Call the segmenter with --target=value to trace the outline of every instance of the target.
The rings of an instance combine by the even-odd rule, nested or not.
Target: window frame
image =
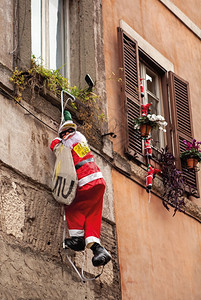
[[[138,90],[139,97],[136,99],[132,99],[132,95],[128,95],[129,90],[126,86],[131,83],[127,82],[129,78],[129,73],[133,74],[134,72],[129,70],[129,59],[135,57],[135,69],[138,70],[140,60],[150,68],[155,70],[161,75],[162,95],[163,106],[164,112],[164,116],[168,124],[166,135],[167,143],[169,147],[169,151],[175,155],[177,168],[182,169],[180,162],[179,155],[182,149],[178,141],[177,134],[179,136],[177,120],[180,117],[174,108],[177,93],[173,93],[173,80],[170,79],[178,76],[171,71],[173,70],[167,70],[161,66],[142,49],[139,46],[137,41],[124,30],[122,28],[118,28],[118,37],[120,44],[120,49],[121,67],[124,71],[123,85],[121,89],[121,97],[125,113],[124,122],[124,136],[127,136],[125,147],[125,154],[128,155],[129,159],[134,159],[146,165],[148,164],[143,152],[143,148],[142,146],[139,152],[139,145],[141,141],[139,134],[130,129],[133,118],[137,113],[138,118],[141,107],[142,101],[140,93],[139,76],[139,72],[136,72],[134,80],[138,85],[133,86],[133,90]],[[185,177],[186,175],[187,183],[194,183],[193,192],[189,189],[185,190],[189,194],[199,198],[199,191],[197,174],[188,174],[183,170]],[[180,78],[182,84],[186,85],[186,99],[190,113],[188,113],[189,117],[191,116],[189,90],[188,84],[184,80]],[[192,138],[193,134],[191,119],[189,119],[191,130],[188,130],[192,133],[187,136],[188,140]],[[130,53],[127,53],[129,48],[130,47]],[[136,111],[136,102],[138,106]],[[130,103],[127,103],[129,99]]]
[[[40,19],[40,43],[41,49],[39,50],[41,54],[40,59],[42,64],[49,69],[52,69],[50,63],[50,51],[51,45],[50,45],[49,22],[49,1],[51,0],[39,0],[40,2],[40,14],[41,12]],[[61,66],[58,66],[58,68],[61,68],[60,72],[62,76],[67,77],[65,78],[70,78],[70,33],[69,8],[70,10],[69,4],[69,0],[58,0],[62,2],[61,3],[63,9],[61,9],[62,15],[62,27],[63,29],[61,42],[62,40],[62,61]],[[34,4],[34,0],[32,0],[33,2]],[[31,3],[31,7],[32,9],[32,5]],[[32,42],[33,44],[33,40],[32,38]],[[32,46],[32,50],[33,52],[33,48]]]
[[[148,96],[152,97],[155,101],[159,102],[157,104],[157,110],[156,114],[159,115],[164,115],[163,103],[162,90],[161,81],[161,77],[156,71],[152,69],[146,64],[139,59],[140,69],[140,77],[143,78],[142,83],[144,90],[144,96],[142,99],[142,104],[146,104],[149,103]],[[144,76],[146,77],[147,72],[147,69],[152,75],[153,77],[154,75],[156,80],[155,85],[156,90],[155,94],[148,89],[147,82],[146,78],[145,79]],[[165,144],[166,137],[162,131],[160,129],[159,132],[158,136],[159,140],[159,144],[154,147],[156,148],[154,149],[163,148],[164,148]],[[154,144],[152,141],[152,145],[154,146]],[[152,113],[156,113],[154,112],[152,111]]]

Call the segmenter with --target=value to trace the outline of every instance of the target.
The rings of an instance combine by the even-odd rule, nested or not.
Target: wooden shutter
[[[123,112],[124,126],[125,130],[122,134],[126,137],[125,148],[125,152],[131,156],[137,155],[136,157],[142,154],[142,146],[141,137],[139,132],[134,130],[133,119],[140,116],[141,103],[140,102],[140,92],[139,85],[140,87],[139,69],[138,46],[137,42],[127,34],[120,28],[118,28],[118,35],[120,47],[120,52],[121,66],[123,69],[123,83],[122,92]]]
[[[172,72],[169,72],[169,79],[170,95],[171,109],[172,129],[173,147],[175,154],[176,159],[177,157],[177,168],[181,169],[186,178],[187,182],[192,189],[187,191],[192,194],[196,197],[199,197],[198,182],[197,174],[192,170],[187,170],[186,168],[182,168],[179,156],[181,152],[185,151],[186,147],[183,143],[183,140],[188,140],[186,141],[192,142],[193,137],[193,133],[190,102],[189,89],[189,83],[185,81],[181,78]]]

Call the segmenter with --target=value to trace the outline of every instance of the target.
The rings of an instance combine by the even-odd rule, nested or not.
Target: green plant
[[[64,77],[59,73],[60,69],[54,70],[50,70],[46,68],[41,64],[38,63],[35,56],[33,56],[31,61],[31,65],[30,69],[22,70],[15,69],[12,75],[9,79],[15,86],[15,100],[20,101],[26,88],[28,88],[31,90],[31,94],[32,100],[37,92],[44,90],[45,88],[51,91],[56,96],[60,97],[62,89],[67,91],[84,104],[84,106],[79,107],[79,119],[82,124],[82,128],[87,133],[88,137],[94,138],[95,134],[94,135],[95,128],[99,128],[101,125],[101,123],[105,121],[105,117],[101,110],[99,103],[101,100],[99,96],[93,91],[95,89],[89,90],[88,86],[81,89],[76,86],[70,86],[68,79]],[[70,103],[73,109],[77,110],[77,103],[71,102]]]
[[[31,65],[30,69],[24,70],[19,70],[16,68],[12,75],[9,79],[15,86],[15,99],[19,102],[22,98],[22,94],[24,90],[28,87],[32,90],[32,96],[34,96],[36,89],[40,90],[45,87],[56,95],[60,95],[62,89],[74,92],[74,87],[72,88],[69,83],[67,78],[63,77],[60,73],[60,69],[54,70],[50,70],[46,68],[42,64],[38,64],[38,63],[34,55],[31,60]],[[77,95],[81,93],[84,97],[82,90],[77,89]]]

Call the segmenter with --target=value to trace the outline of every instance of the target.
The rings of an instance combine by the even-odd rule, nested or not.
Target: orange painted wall
[[[201,28],[201,23],[200,10],[201,4],[200,0],[180,0],[171,0],[172,3],[176,6],[189,18],[200,28]]]
[[[200,100],[201,94],[200,81],[201,83],[201,70],[200,66],[201,56],[201,44],[199,39],[161,3],[157,0],[103,0],[103,21],[104,43],[104,48],[106,75],[106,82],[108,102],[108,109],[111,129],[113,129],[118,120],[121,120],[120,111],[121,111],[119,95],[119,84],[110,78],[117,78],[121,76],[119,61],[119,50],[117,38],[117,27],[120,26],[120,20],[123,20],[166,58],[174,64],[174,72],[190,83],[190,92],[192,104],[192,108],[194,131],[194,135],[197,140],[201,140],[200,120],[201,110]],[[116,144],[121,144],[117,138]],[[117,145],[117,150],[120,151],[120,146]],[[113,71],[116,76],[111,75]],[[194,10],[198,10],[195,5]],[[192,19],[196,16],[192,14]]]
[[[145,190],[119,173],[113,170],[113,176],[115,211],[116,220],[123,300],[197,300],[201,299],[200,283],[201,279],[201,224],[188,216],[178,212],[175,217],[164,208],[160,199],[152,194],[151,203],[148,203],[148,195]],[[201,70],[200,66],[201,56],[201,44],[199,39],[182,23],[158,0],[103,0],[103,21],[104,47],[109,124],[110,130],[117,134],[117,138],[113,141],[115,150],[123,156],[124,152],[122,147],[124,139],[122,135],[122,111],[120,97],[120,86],[117,79],[121,76],[119,61],[119,50],[117,38],[117,29],[122,19],[173,64],[175,73],[189,82],[193,117],[194,136],[197,140],[201,140],[201,126],[200,122],[201,110],[200,100],[201,96]],[[195,7],[192,11],[188,9],[188,4],[184,0],[183,12],[188,11],[188,16],[198,25],[200,21]],[[191,198],[200,206],[200,199]],[[199,184],[201,188],[201,176],[199,172]],[[175,4],[179,1],[174,0]]]
[[[114,150],[123,154],[123,150],[122,146],[125,138],[122,134],[122,111],[120,97],[120,85],[117,80],[122,74],[119,61],[119,47],[117,37],[117,29],[120,25],[120,20],[123,20],[174,65],[174,72],[189,82],[192,114],[193,118],[192,120],[194,132],[194,138],[201,142],[201,125],[200,123],[201,109],[200,101],[201,97],[201,69],[200,65],[201,59],[201,43],[198,37],[195,35],[158,0],[103,0],[103,21],[104,43],[105,66],[106,72],[106,82],[109,122],[109,130],[117,134],[117,138],[113,140],[114,146]],[[192,16],[192,21],[195,17],[198,22],[198,16],[196,12],[197,7],[195,4],[193,12],[189,10],[188,17]],[[183,7],[183,11],[189,7],[185,0]],[[199,173],[199,184],[201,188],[201,176]],[[201,201],[194,200],[199,206]]]
[[[116,217],[119,259],[122,291],[122,300],[197,300],[201,299],[201,292],[200,288],[201,276],[201,224],[186,215],[178,213],[172,218],[173,211],[167,212],[164,208],[160,199],[152,195],[149,204],[147,192],[135,183],[129,180],[115,171],[113,171],[114,193]]]

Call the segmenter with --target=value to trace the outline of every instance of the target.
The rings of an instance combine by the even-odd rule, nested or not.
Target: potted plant
[[[200,149],[201,142],[197,142],[194,138],[191,144],[189,141],[183,140],[183,142],[186,146],[186,151],[185,151],[180,154],[180,158],[182,162],[186,164],[189,169],[196,169],[197,167],[198,162],[200,162],[201,160],[201,147]]]
[[[163,116],[159,115],[151,114],[146,114],[148,115],[141,116],[137,118],[134,119],[134,129],[136,130],[140,130],[141,132],[141,136],[146,138],[147,137],[149,136],[152,129],[157,129],[157,128],[165,132],[166,132],[165,127],[167,124]]]

